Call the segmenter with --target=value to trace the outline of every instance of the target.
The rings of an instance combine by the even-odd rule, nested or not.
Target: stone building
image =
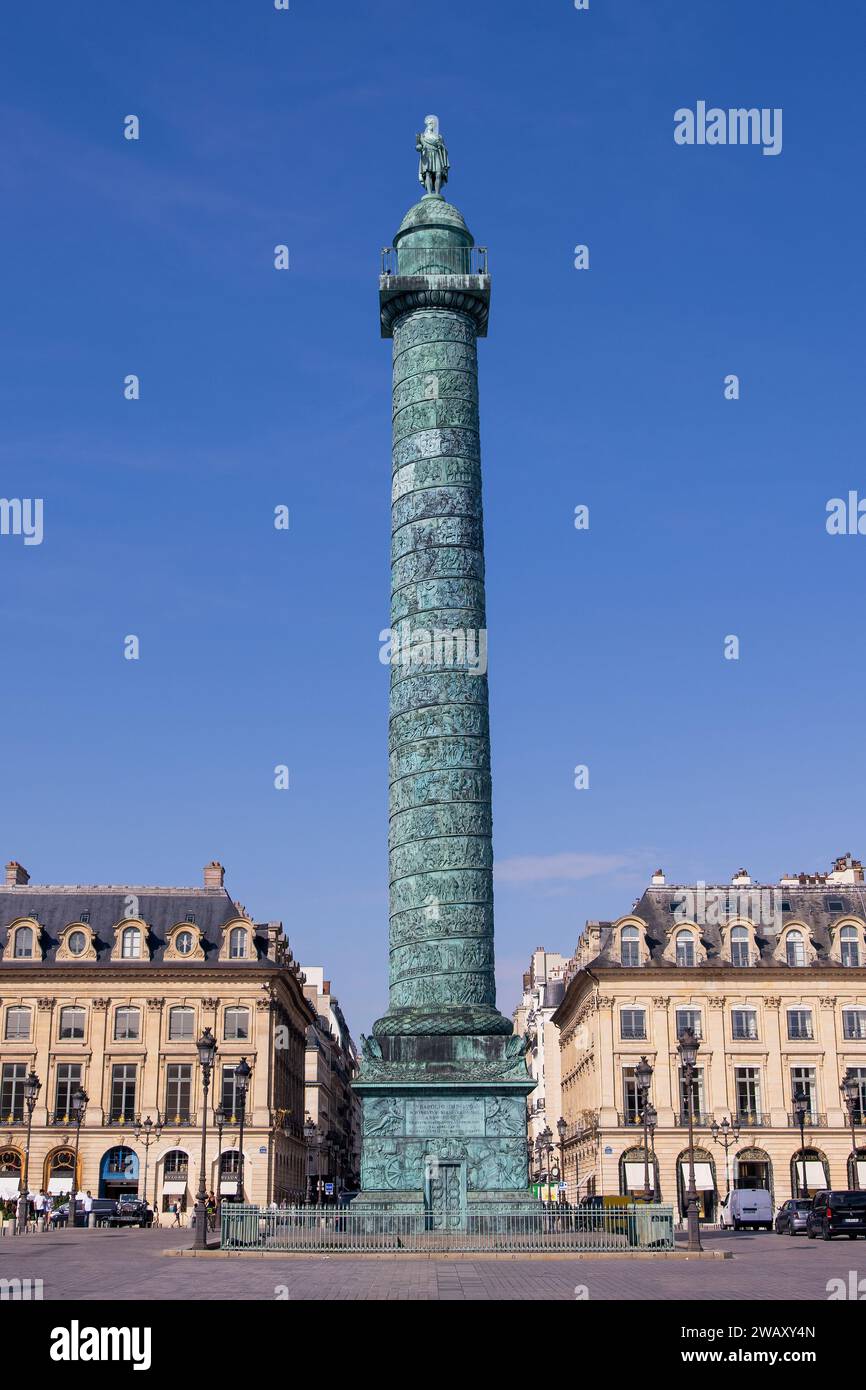
[[[866,892],[861,864],[847,855],[828,873],[784,877],[777,885],[757,885],[742,871],[723,887],[668,885],[659,871],[631,911],[614,922],[588,922],[570,966],[565,997],[553,1017],[561,1032],[563,1112],[568,1125],[565,1156],[568,1196],[622,1193],[644,1189],[642,1110],[634,1071],[642,1056],[654,1068],[649,1097],[658,1117],[649,1155],[651,1182],[658,1197],[682,1211],[688,1176],[687,1097],[677,1051],[678,1033],[690,1026],[701,1040],[691,1095],[695,1122],[696,1183],[703,1219],[713,1221],[728,1187],[768,1187],[777,1203],[827,1184],[846,1188],[854,1178],[850,1119],[839,1088],[849,1067],[860,1084],[855,1126],[859,1184],[866,1187]],[[712,1125],[737,1127],[725,1154],[722,1129],[715,1139]],[[802,1140],[794,1099],[806,1097]]]
[[[551,1132],[554,1151],[551,1160],[551,1175],[555,1180],[559,1177],[560,1153],[558,1122],[562,1116],[560,1078],[560,1044],[559,1029],[552,1018],[563,998],[568,958],[539,946],[532,954],[529,970],[523,975],[523,996],[513,1015],[515,1034],[527,1037],[527,1065],[537,1086],[527,1100],[527,1139],[531,1146],[530,1173],[537,1183],[547,1182],[547,1157],[539,1154],[539,1139],[546,1129]]]
[[[16,1195],[26,1143],[25,1077],[33,1069],[42,1083],[33,1116],[28,1178],[29,1191],[65,1192],[72,1181],[76,1137],[70,1098],[80,1085],[89,1098],[81,1131],[76,1186],[105,1197],[136,1191],[164,1210],[172,1200],[190,1207],[197,1192],[203,1100],[196,1040],[210,1026],[218,1046],[208,1104],[207,1189],[237,1196],[240,1118],[234,1069],[244,1056],[252,1072],[244,1114],[242,1195],[256,1202],[302,1199],[305,1187],[304,1062],[306,1031],[316,1016],[303,991],[303,978],[279,923],[255,924],[227,892],[221,864],[208,864],[201,888],[32,885],[23,867],[12,862],[0,891],[0,1198]],[[162,1126],[147,1151],[140,1122],[148,1118]],[[221,1140],[214,1126],[214,1110],[221,1103],[226,1117]]]
[[[351,1084],[358,1071],[358,1053],[343,1012],[322,967],[303,966],[304,993],[315,1012],[315,1021],[307,1025],[305,1067],[305,1119],[307,1123],[307,1179],[309,1200],[316,1200],[318,1188],[323,1199],[335,1200],[341,1190],[357,1188],[360,1169],[361,1103]]]

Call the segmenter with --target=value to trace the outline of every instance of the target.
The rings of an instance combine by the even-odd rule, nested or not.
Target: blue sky
[[[660,864],[675,881],[725,881],[741,864],[765,880],[863,850],[862,593],[866,538],[826,535],[827,499],[863,490],[863,14],[849,5],[595,1],[582,13],[568,0],[419,4],[296,0],[282,13],[268,0],[18,7],[5,28],[0,117],[5,330],[0,375],[2,495],[45,498],[44,544],[0,536],[4,746],[1,850],[42,882],[196,883],[212,856],[227,864],[229,889],[258,919],[283,919],[298,958],[325,965],[357,1035],[386,1006],[386,670],[377,659],[388,603],[390,345],[378,337],[377,256],[418,194],[414,134],[428,110],[438,113],[453,164],[448,192],[490,254],[493,290],[490,336],[480,347],[488,580],[500,1007],[510,1012],[532,948],[571,950],[585,918],[619,916]],[[783,108],[783,150],[675,145],[674,110],[697,104]],[[274,244],[290,246],[291,271],[273,270]],[[141,376],[141,400],[123,400],[126,374]],[[290,506],[291,530],[273,530],[273,507]],[[140,141],[122,139],[126,114],[141,117]],[[575,244],[590,245],[590,271],[573,269]],[[290,791],[272,788],[276,763],[290,766]],[[740,661],[722,659],[726,634],[740,637]],[[590,530],[574,531],[576,504],[590,505]],[[141,660],[124,660],[123,638],[139,635]],[[723,399],[726,374],[740,375],[740,400]],[[590,789],[573,789],[575,764],[590,766]]]

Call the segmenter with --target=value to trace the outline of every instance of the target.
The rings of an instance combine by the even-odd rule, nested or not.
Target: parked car
[[[760,1188],[749,1189],[741,1188],[732,1191],[721,1201],[719,1212],[719,1221],[722,1228],[737,1231],[747,1228],[773,1230],[773,1205],[770,1191]]]
[[[776,1233],[792,1236],[806,1232],[808,1215],[812,1207],[812,1201],[807,1198],[799,1198],[786,1200],[781,1206],[776,1216],[774,1225]]]
[[[135,1196],[122,1196],[115,1205],[115,1210],[109,1219],[109,1224],[113,1226],[136,1225],[143,1227],[151,1227],[153,1220],[153,1212],[147,1202]]]
[[[815,1195],[807,1219],[807,1234],[811,1240],[819,1236],[826,1241],[837,1235],[846,1235],[853,1240],[859,1235],[866,1235],[866,1191],[838,1190],[822,1190]]]

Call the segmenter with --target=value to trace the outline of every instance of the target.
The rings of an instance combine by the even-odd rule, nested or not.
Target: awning
[[[803,1172],[804,1164],[802,1160],[798,1160],[796,1164],[800,1185],[813,1190],[826,1187],[826,1177],[823,1163],[816,1160],[805,1160],[805,1180]]]
[[[629,1190],[644,1189],[646,1177],[644,1162],[625,1161],[624,1165],[626,1185]],[[651,1163],[648,1168],[650,1188],[653,1183],[653,1167]]]
[[[186,1181],[170,1180],[163,1182],[162,1190],[164,1194],[176,1195],[181,1195],[185,1193],[187,1189],[187,1185]]]
[[[227,1195],[236,1194],[237,1190],[237,1181],[227,1180],[221,1181],[219,1186],[220,1192]]]
[[[0,1199],[7,1199],[18,1196],[19,1191],[19,1178],[11,1176],[0,1176]]]
[[[694,1161],[695,1186],[698,1191],[707,1192],[714,1191],[715,1186],[711,1166],[708,1162]],[[690,1181],[691,1165],[687,1157],[680,1160],[680,1164],[684,1185],[687,1191]]]
[[[72,1174],[68,1176],[55,1176],[50,1178],[47,1190],[49,1194],[68,1194],[72,1188]]]

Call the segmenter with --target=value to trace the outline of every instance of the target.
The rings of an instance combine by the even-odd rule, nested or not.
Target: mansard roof
[[[622,917],[639,919],[645,926],[651,966],[675,970],[677,965],[663,956],[671,931],[695,921],[694,908],[698,891],[706,893],[706,912],[697,914],[696,924],[707,951],[706,968],[735,969],[722,955],[722,931],[739,918],[755,927],[756,967],[789,968],[774,957],[780,934],[790,925],[798,922],[806,928],[817,955],[807,966],[792,969],[824,967],[848,969],[830,956],[835,924],[852,917],[866,923],[866,885],[839,885],[833,883],[816,886],[760,885],[707,885],[699,890],[693,885],[648,886],[631,911]],[[600,953],[581,962],[593,966],[623,968],[613,954],[615,923],[605,922],[595,924],[600,930]],[[712,898],[716,895],[716,909],[712,909]]]
[[[231,920],[242,919],[245,915],[224,888],[182,888],[123,885],[90,886],[82,885],[24,885],[0,887],[0,949],[5,948],[10,925],[21,918],[34,918],[39,922],[43,960],[31,962],[63,969],[85,969],[104,966],[114,969],[145,968],[163,961],[169,930],[191,916],[200,933],[207,966],[250,968],[269,960],[267,926],[252,923],[254,952],[248,959],[218,961],[222,929]],[[110,960],[117,926],[126,918],[147,924],[150,960]],[[97,961],[56,961],[60,935],[64,928],[84,919],[94,932]],[[180,967],[195,969],[194,961]]]

